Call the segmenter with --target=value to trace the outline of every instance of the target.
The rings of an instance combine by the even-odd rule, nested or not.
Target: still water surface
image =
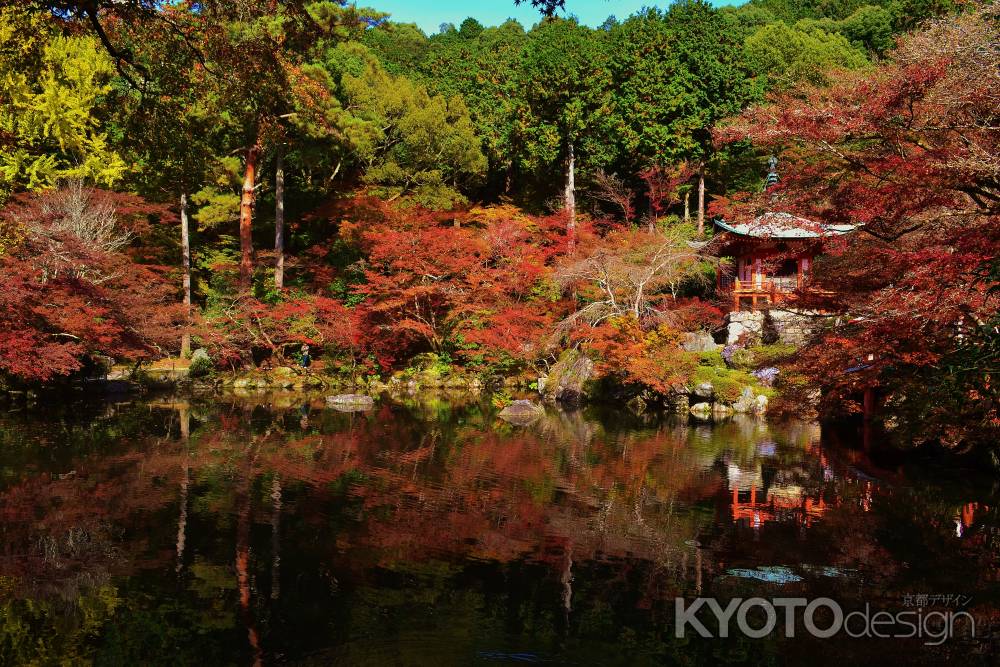
[[[1000,550],[999,494],[994,480],[968,471],[866,454],[860,438],[836,437],[809,423],[770,424],[749,418],[702,426],[674,417],[638,417],[617,411],[551,412],[530,427],[507,425],[488,403],[462,397],[379,403],[372,412],[344,414],[298,396],[191,401],[169,399],[48,406],[7,405],[0,417],[0,661],[7,664],[345,664],[349,665],[664,664],[996,664]],[[674,598],[827,597],[851,608],[968,610],[979,624],[975,641],[961,635],[936,648],[918,639],[825,639],[785,638],[781,629],[764,639],[674,637]]]

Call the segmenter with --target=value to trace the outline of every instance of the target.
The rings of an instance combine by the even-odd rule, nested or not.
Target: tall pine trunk
[[[690,190],[685,192],[684,199],[684,224],[688,223],[690,220],[690,208],[689,204],[690,200]]]
[[[565,191],[565,207],[568,217],[567,229],[569,241],[569,247],[571,251],[575,245],[576,235],[576,212],[575,189],[575,161],[574,146],[571,140],[568,144],[567,165]]]
[[[283,151],[279,146],[276,159],[275,180],[275,250],[276,254],[275,277],[275,287],[279,290],[283,289],[284,273],[284,250],[285,246],[284,237],[284,174]]]
[[[183,274],[183,302],[185,309],[185,326],[181,342],[181,358],[190,358],[190,330],[192,311],[191,253],[190,248],[190,234],[187,207],[187,195],[181,193],[180,204],[181,238]]]
[[[253,145],[247,150],[240,208],[240,224],[239,231],[241,251],[240,274],[240,282],[242,287],[249,287],[252,279],[253,267],[252,223],[255,198],[255,191],[256,175],[260,151],[259,141],[255,141]]]
[[[704,236],[705,204],[705,166],[703,162],[699,168],[698,195],[698,205],[697,232],[699,236]]]

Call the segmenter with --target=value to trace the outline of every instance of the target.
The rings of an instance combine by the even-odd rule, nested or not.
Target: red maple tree
[[[168,268],[134,262],[128,253],[135,239],[146,230],[149,217],[167,213],[135,196],[88,189],[76,183],[59,190],[15,198],[0,215],[3,237],[12,240],[0,256],[0,271],[6,284],[0,295],[0,372],[30,381],[46,381],[78,371],[90,355],[99,354],[130,360],[142,360],[176,347],[183,318],[176,287],[168,281]]]

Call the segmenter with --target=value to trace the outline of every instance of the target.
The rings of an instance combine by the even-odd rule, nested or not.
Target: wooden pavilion
[[[814,260],[823,250],[825,243],[831,238],[852,232],[855,225],[830,225],[814,222],[785,212],[768,212],[747,223],[732,224],[716,219],[717,235],[705,246],[704,251],[715,256],[733,258],[733,264],[728,267],[721,265],[717,272],[717,287],[720,293],[732,298],[733,311],[740,311],[748,305],[752,309],[795,301],[796,293],[806,288]]]

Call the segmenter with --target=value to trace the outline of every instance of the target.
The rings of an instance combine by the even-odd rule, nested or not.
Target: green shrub
[[[491,401],[495,408],[500,409],[505,408],[513,402],[513,399],[509,393],[505,390],[502,389],[492,394]]]
[[[424,353],[417,355],[412,359],[408,368],[404,370],[404,376],[408,378],[418,375],[422,375],[428,377],[440,378],[448,376],[453,370],[450,357],[446,354]]]
[[[715,392],[717,397],[724,402],[731,403],[738,400],[746,387],[756,387],[756,383],[753,377],[744,371],[728,370],[720,374],[719,380],[715,385]]]
[[[755,348],[740,348],[733,351],[731,357],[733,367],[740,370],[749,370],[754,368],[757,363],[755,352]]]
[[[189,376],[193,378],[202,377],[208,375],[214,371],[214,365],[207,351],[202,348],[198,348],[193,352],[189,367]]]

